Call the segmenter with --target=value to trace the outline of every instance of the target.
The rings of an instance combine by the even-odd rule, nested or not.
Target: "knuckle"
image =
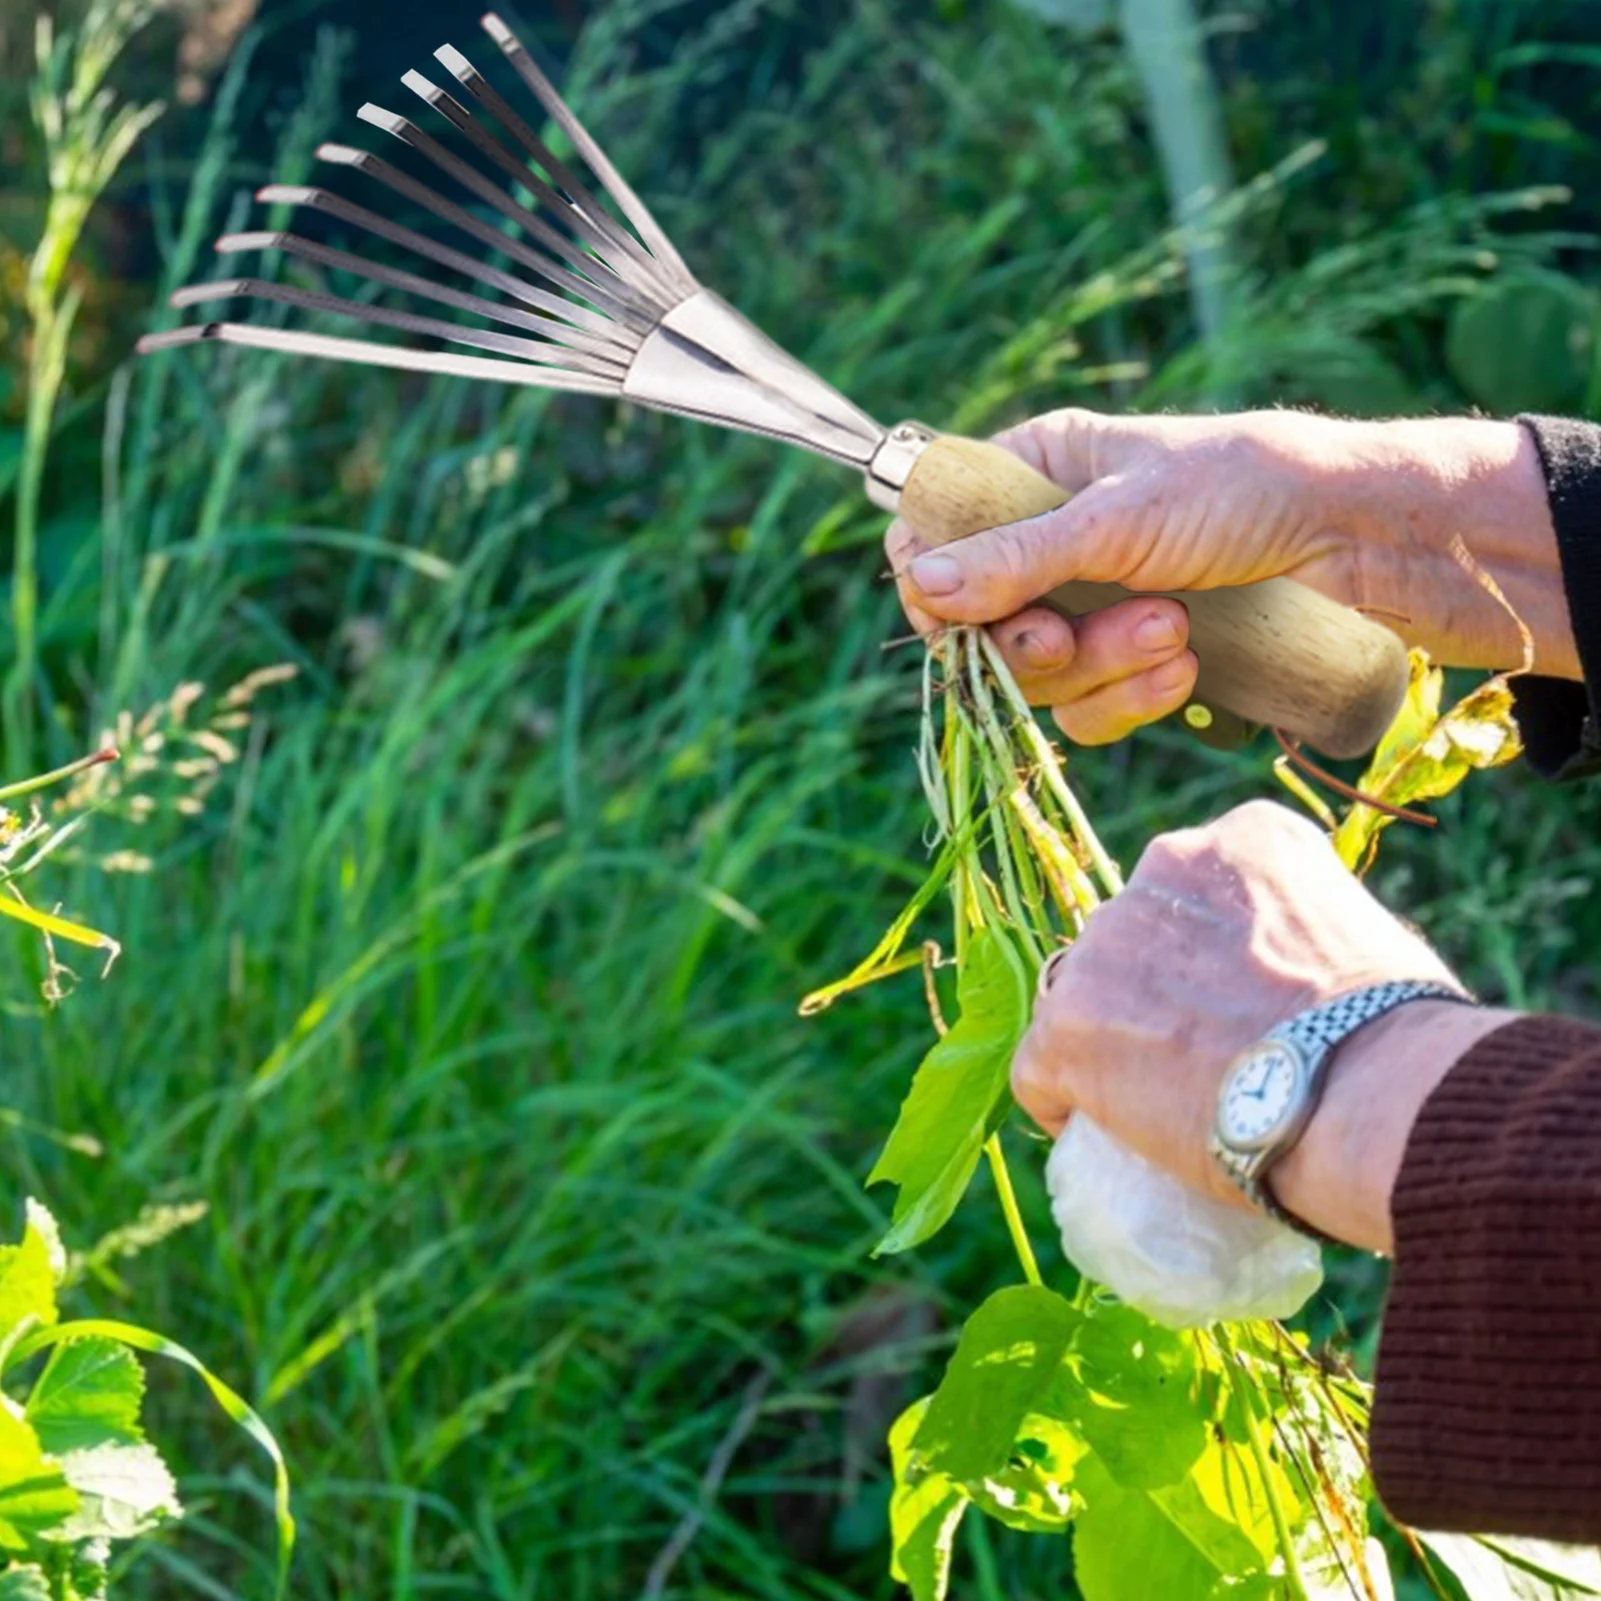
[[[1310,819],[1279,802],[1262,798],[1257,798],[1238,805],[1211,824],[1220,839],[1230,843],[1259,841],[1271,838],[1287,839],[1299,842],[1322,837],[1322,831]]]
[[[1167,712],[1189,697],[1195,686],[1198,673],[1198,664],[1192,652],[1185,651],[1159,667],[1141,675],[1132,693],[1138,704],[1130,709],[1147,717]]]
[[[908,559],[921,549],[920,542],[909,524],[898,517],[889,523],[884,536],[884,548],[893,565],[898,565],[904,559]]]
[[[1138,859],[1130,881],[1172,878],[1187,873],[1215,851],[1215,845],[1205,826],[1170,831],[1155,837],[1148,843]]]
[[[1048,515],[1008,526],[995,540],[995,561],[996,575],[1012,593],[1023,599],[1033,599],[1046,585],[1039,575],[1047,555],[1051,536]]]

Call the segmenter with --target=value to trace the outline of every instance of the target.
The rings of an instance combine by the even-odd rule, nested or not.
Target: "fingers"
[[[913,559],[927,548],[908,524],[899,518],[894,518],[886,532],[885,545],[890,571],[894,574],[903,609],[908,620],[919,633],[930,634],[943,625],[942,621],[917,603],[916,591],[910,582],[907,573]]]
[[[1157,598],[1136,598],[1068,622],[1046,607],[1031,607],[995,626],[992,633],[1021,689],[1032,704],[1062,708],[1104,687],[1143,674],[1180,656],[1188,640],[1188,614],[1181,602]]]
[[[1185,650],[1167,662],[1094,691],[1077,700],[1052,707],[1052,716],[1061,730],[1072,742],[1089,747],[1119,741],[1140,727],[1168,715],[1183,705],[1193,692],[1199,664],[1193,652]]]
[[[1073,1105],[1066,1092],[1062,1067],[1057,1052],[1048,1046],[1048,1031],[1037,1022],[1025,1035],[1014,1055],[1011,1067],[1011,1088],[1018,1105],[1037,1124],[1054,1137],[1064,1128],[1073,1110]]]

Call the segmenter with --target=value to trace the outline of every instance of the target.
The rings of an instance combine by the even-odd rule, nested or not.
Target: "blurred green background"
[[[297,1597],[886,1597],[884,1427],[935,1375],[962,1309],[1009,1276],[1006,1240],[983,1192],[915,1259],[868,1260],[888,1207],[860,1185],[928,1033],[915,978],[798,1019],[797,998],[865,953],[919,876],[926,819],[914,769],[917,665],[881,570],[880,523],[843,472],[782,449],[618,407],[208,349],[131,367],[125,353],[169,287],[212,273],[209,239],[248,218],[255,185],[309,174],[319,138],[362,140],[352,110],[447,39],[482,57],[472,7],[191,0],[145,30],[116,73],[124,93],[175,101],[117,174],[68,276],[82,298],[39,482],[37,637],[6,636],[9,777],[67,758],[191,682],[213,695],[264,664],[293,663],[196,796],[156,762],[89,826],[92,855],[140,853],[148,872],[52,863],[39,891],[120,936],[121,965],[46,1009],[37,942],[18,936],[0,1018],[7,1192],[40,1194],[84,1246],[157,1206],[204,1202],[204,1218],[136,1255],[101,1250],[79,1302],[172,1332],[260,1404],[291,1455],[303,1528]],[[1173,1],[569,0],[511,12],[703,278],[875,414],[982,430],[1062,402],[1116,409],[1288,403],[1362,414],[1537,409],[1601,415],[1601,269],[1594,257],[1601,7],[1588,0],[1205,0],[1189,18]],[[1392,831],[1378,883],[1492,997],[1582,1011],[1597,1006],[1601,800],[1504,772],[1467,785],[1436,835]],[[134,1562],[123,1595],[262,1596],[271,1582],[266,1485],[193,1388],[157,1374],[154,1430],[182,1468],[193,1518]],[[22,289],[45,214],[46,175],[28,111],[33,7],[0,3],[0,542],[13,539],[35,334]],[[1072,759],[1071,776],[1125,866],[1152,834],[1274,789],[1266,747],[1224,758],[1163,729]],[[968,1523],[959,1593],[1008,1601],[1071,1594],[1065,1545]],[[1381,1275],[1343,1262],[1313,1323],[1370,1354]],[[1037,1144],[1009,1133],[1035,1238],[1048,1242]],[[0,609],[14,631],[15,546]]]

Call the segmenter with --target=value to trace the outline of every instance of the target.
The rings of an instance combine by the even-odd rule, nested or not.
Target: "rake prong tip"
[[[247,297],[265,286],[258,280],[246,277],[222,280],[179,288],[171,296],[168,304],[179,309],[210,300],[238,297]]]
[[[398,134],[400,129],[408,126],[406,119],[369,101],[358,110],[357,115],[359,119],[392,134]]]
[[[218,254],[228,254],[248,251],[280,248],[284,242],[293,236],[280,229],[229,234],[219,237],[213,247]]]

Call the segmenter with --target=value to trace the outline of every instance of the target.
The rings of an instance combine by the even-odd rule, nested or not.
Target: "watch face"
[[[1239,1058],[1222,1087],[1219,1100],[1217,1126],[1220,1135],[1229,1146],[1248,1150],[1265,1148],[1291,1121],[1300,1103],[1301,1063],[1298,1053],[1287,1044],[1267,1040]]]

